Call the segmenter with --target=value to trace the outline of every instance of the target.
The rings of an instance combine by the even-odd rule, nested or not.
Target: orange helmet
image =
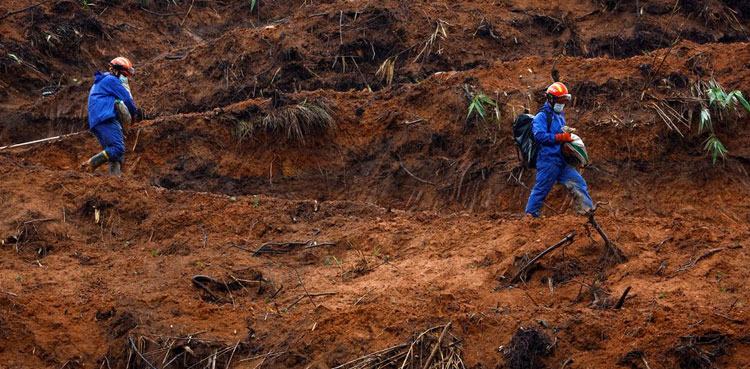
[[[109,67],[114,70],[122,72],[126,76],[131,78],[134,73],[134,69],[132,64],[130,60],[124,57],[117,57],[108,63]]]
[[[571,97],[566,86],[560,82],[555,82],[547,88],[546,94],[548,99],[554,102],[559,102],[563,103],[569,101]]]

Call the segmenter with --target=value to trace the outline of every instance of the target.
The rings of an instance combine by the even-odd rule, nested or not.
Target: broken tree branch
[[[722,251],[728,249],[738,248],[742,246],[730,246],[728,247],[722,247],[711,249],[706,252],[695,259],[690,261],[686,264],[677,269],[676,273],[687,270],[691,268],[696,265],[699,261],[708,257],[714,254]]]
[[[625,290],[620,298],[614,307],[615,310],[617,310],[621,308],[624,303],[630,290],[631,290],[631,286],[628,286]]]
[[[48,2],[48,0],[46,0],[30,6],[22,9],[10,12],[0,18],[0,20],[2,20],[9,17],[35,8]]]
[[[575,237],[577,233],[575,231],[571,231],[570,233],[561,240],[548,248],[535,257],[519,270],[513,277],[510,281],[511,284],[516,283],[521,277],[528,269],[532,265],[545,255],[558,248],[561,246],[566,245],[573,242]]]
[[[608,237],[596,220],[594,212],[589,215],[589,222],[597,231],[605,242],[606,248],[604,258],[607,262],[611,256],[615,260],[617,264],[627,261],[627,259],[624,254]]]

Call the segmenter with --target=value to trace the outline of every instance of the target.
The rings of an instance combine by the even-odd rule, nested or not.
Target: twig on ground
[[[134,139],[134,144],[132,150],[134,152],[135,152],[139,139],[142,129],[143,128],[139,128],[136,134],[135,141]]]
[[[229,369],[230,365],[236,350],[239,345],[240,342],[239,339],[234,347],[225,367],[225,369]]]
[[[138,350],[132,338],[132,336],[129,336],[129,340],[132,348],[135,353],[151,368],[153,369],[157,369],[154,365],[147,360]]]
[[[572,358],[568,358],[562,363],[564,364],[562,364],[560,369],[564,369],[568,364],[573,363],[573,359]]]
[[[0,20],[2,20],[9,17],[35,8],[48,2],[48,0],[46,0],[30,6],[22,9],[10,12],[0,18]]]
[[[313,243],[305,247],[305,249],[309,249],[318,247],[329,246],[334,246],[338,244],[334,242],[325,242],[317,243],[313,242]]]
[[[514,283],[521,279],[522,276],[528,268],[536,262],[545,255],[561,246],[566,245],[573,242],[575,237],[577,233],[575,231],[571,231],[570,233],[561,240],[540,253],[525,265],[511,278],[509,283],[513,284]]]
[[[744,320],[734,319],[722,314],[716,312],[712,313],[717,316],[727,320],[733,323],[740,324],[744,324],[745,322]]]
[[[727,247],[719,247],[721,248],[716,248],[712,249],[701,255],[695,259],[690,261],[686,264],[677,269],[674,273],[676,273],[687,270],[691,268],[696,265],[699,261],[723,250],[727,249]]]
[[[206,248],[207,244],[207,234],[203,223],[201,223],[200,226],[200,228],[203,234],[203,248]]]
[[[354,306],[355,306],[371,292],[375,289],[374,287],[369,290],[365,292],[366,293],[359,298],[358,298],[354,304]]]
[[[194,0],[192,0],[188,10],[185,16],[182,21],[181,20],[180,26],[184,26],[183,25],[189,16],[194,4]]]
[[[328,242],[317,244],[313,244],[313,242],[321,232],[318,228],[311,238],[305,241],[276,242],[268,242],[263,244],[259,246],[257,250],[253,251],[253,256],[257,256],[263,253],[276,254],[289,252],[292,250],[288,247],[301,246],[309,246],[305,248],[311,248],[319,246],[330,246],[336,244]],[[269,248],[274,246],[288,248],[287,250],[269,249]],[[241,249],[243,248],[237,247]]]
[[[335,295],[338,293],[334,292],[324,292],[320,293],[304,294],[298,296],[286,309],[286,311],[290,310],[293,307],[300,301],[306,297],[310,297],[310,298],[314,297],[325,296]]]
[[[631,286],[628,286],[625,290],[620,298],[614,307],[616,310],[621,308],[625,301],[630,290],[631,290]]]
[[[671,236],[664,239],[657,244],[654,249],[657,253],[659,251],[664,244],[664,243],[672,240],[674,238],[672,237]]]
[[[302,286],[305,292],[305,293],[309,298],[314,307],[317,308],[317,306],[310,295],[298,272],[297,271],[296,267],[294,270],[299,282]]]

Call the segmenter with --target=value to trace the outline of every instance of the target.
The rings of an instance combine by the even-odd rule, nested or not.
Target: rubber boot
[[[105,151],[102,151],[92,157],[83,163],[81,165],[82,169],[89,171],[92,171],[107,162],[108,162],[108,157]]]
[[[122,174],[121,169],[121,165],[122,163],[118,161],[114,162],[109,162],[109,174],[112,176],[119,178]]]

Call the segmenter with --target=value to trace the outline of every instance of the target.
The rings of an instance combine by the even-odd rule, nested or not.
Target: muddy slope
[[[750,49],[747,39],[750,11],[741,1],[587,1],[554,5],[545,1],[483,2],[258,1],[216,2],[145,1],[49,2],[0,20],[0,115],[0,145],[85,129],[85,101],[92,71],[116,53],[134,58],[138,72],[133,91],[149,118],[127,133],[125,173],[121,180],[79,171],[78,164],[100,148],[88,131],[44,144],[0,150],[0,360],[9,368],[225,368],[334,368],[367,354],[408,343],[430,327],[434,333],[451,321],[441,352],[459,353],[465,368],[528,368],[530,351],[519,350],[518,332],[539,332],[537,368],[743,368],[750,365],[749,304],[750,145],[748,113],[731,113],[715,120],[716,135],[729,151],[715,165],[702,149],[709,134],[698,130],[699,103],[694,95],[710,78],[745,92],[750,82]],[[583,171],[594,199],[602,202],[596,218],[627,259],[614,264],[595,230],[576,214],[564,189],[555,187],[540,220],[520,220],[534,173],[521,169],[510,135],[515,114],[538,110],[554,64],[576,97],[565,118],[584,138],[594,163]],[[482,92],[499,102],[488,120],[466,116],[471,97]],[[573,242],[547,255],[518,282],[509,280],[526,262],[573,231]],[[270,123],[294,121],[303,119],[303,136]],[[3,0],[0,15],[34,4]],[[421,348],[428,352],[439,337],[433,333]]]

